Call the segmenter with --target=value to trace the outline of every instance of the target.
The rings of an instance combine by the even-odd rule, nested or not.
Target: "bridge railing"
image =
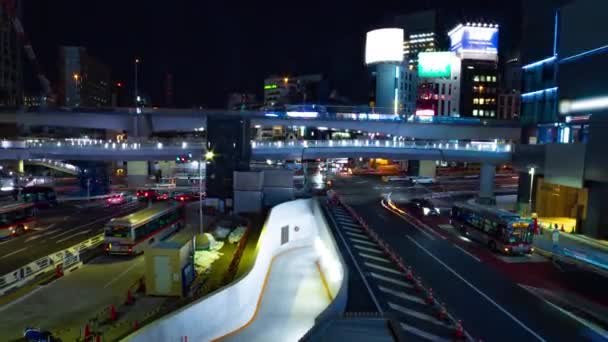
[[[349,147],[364,148],[372,148],[376,147],[402,149],[430,149],[455,150],[493,152],[510,152],[514,149],[511,144],[502,144],[491,142],[457,143],[445,141],[404,141],[382,140],[309,140],[297,141],[285,141],[264,142],[252,141],[252,149],[294,149],[317,148],[345,148]]]

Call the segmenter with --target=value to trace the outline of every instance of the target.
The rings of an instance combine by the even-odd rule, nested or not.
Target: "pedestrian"
[[[553,248],[554,252],[557,252],[558,248],[560,231],[557,224],[555,224],[552,232],[552,236]]]
[[[565,224],[561,224],[561,232],[565,232],[564,225]]]

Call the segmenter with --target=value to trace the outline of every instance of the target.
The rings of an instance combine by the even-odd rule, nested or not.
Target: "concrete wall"
[[[147,161],[128,161],[127,164],[127,178],[129,187],[137,187],[145,185],[148,181],[149,172],[148,163]]]
[[[126,341],[183,341],[186,335],[189,341],[208,341],[222,336],[239,328],[248,322],[255,313],[257,302],[273,258],[280,253],[298,247],[316,245],[317,250],[326,250],[320,259],[322,269],[331,269],[337,266],[341,275],[345,266],[340,261],[336,264],[334,260],[323,260],[335,258],[338,252],[328,239],[329,232],[323,222],[316,219],[312,200],[297,200],[279,205],[272,209],[258,243],[258,254],[253,268],[244,276],[231,285],[215,292],[167,316],[163,319],[147,326],[124,339]],[[289,241],[281,246],[281,227],[289,227]],[[344,277],[335,282],[340,284]]]

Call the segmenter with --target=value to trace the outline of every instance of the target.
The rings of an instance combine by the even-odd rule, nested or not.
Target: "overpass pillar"
[[[408,176],[421,177],[436,177],[436,165],[435,161],[427,160],[409,160],[406,165],[407,165],[407,172]]]
[[[149,168],[148,161],[127,161],[127,180],[129,188],[138,187],[145,185],[148,181],[149,177]]]
[[[494,195],[495,181],[496,166],[488,163],[481,164],[480,181],[480,188],[478,202],[482,204],[493,205],[497,202]]]

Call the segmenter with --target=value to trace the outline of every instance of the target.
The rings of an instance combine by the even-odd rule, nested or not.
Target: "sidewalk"
[[[582,235],[560,232],[558,247],[554,250],[552,239],[552,231],[542,227],[543,234],[534,236],[534,245],[538,248],[548,253],[576,260],[583,263],[588,264],[600,269],[608,274],[608,242],[587,237]]]

